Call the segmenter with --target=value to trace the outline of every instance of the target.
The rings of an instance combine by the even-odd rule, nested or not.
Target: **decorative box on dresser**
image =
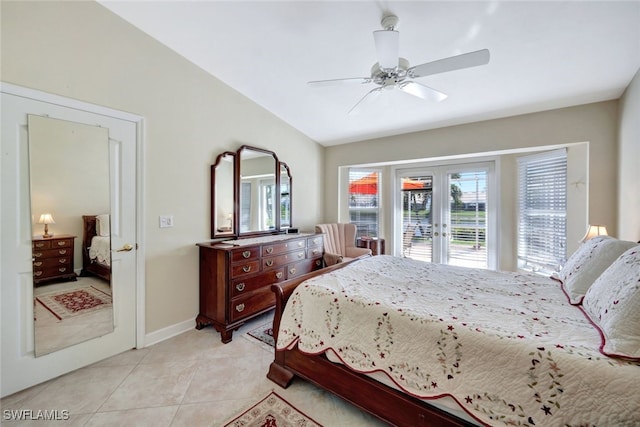
[[[46,238],[39,236],[33,236],[32,241],[33,273],[33,278],[35,286],[47,281],[64,279],[69,280],[76,280],[77,277],[74,271],[74,240],[76,236],[62,234]]]
[[[322,268],[323,234],[284,234],[220,242],[210,242],[198,243],[200,270],[200,312],[196,319],[196,328],[200,329],[211,324],[220,333],[222,342],[227,343],[231,341],[233,332],[248,320],[275,307],[275,297],[269,285]]]

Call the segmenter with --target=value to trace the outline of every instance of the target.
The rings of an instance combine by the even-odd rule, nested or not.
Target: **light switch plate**
[[[173,227],[174,223],[173,222],[173,216],[171,215],[161,215],[159,218],[159,226],[160,228],[164,228]]]

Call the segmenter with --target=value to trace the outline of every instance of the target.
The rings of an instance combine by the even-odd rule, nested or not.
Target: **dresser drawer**
[[[323,235],[319,234],[312,237],[307,238],[307,245],[308,247],[315,246],[322,246],[323,244]]]
[[[35,259],[44,259],[49,258],[66,257],[73,256],[73,251],[69,248],[63,248],[59,249],[35,250],[31,253]]]
[[[230,321],[235,321],[267,309],[273,306],[275,302],[275,296],[268,286],[246,295],[231,300],[230,315]]]
[[[260,270],[260,260],[250,261],[236,264],[232,265],[231,270],[231,278],[236,278],[245,275],[258,273]]]
[[[278,256],[264,258],[262,262],[263,269],[275,268],[297,261],[305,259],[306,254],[304,249],[293,252],[288,253]]]
[[[51,247],[51,241],[49,240],[40,240],[36,241],[32,241],[32,250],[34,251],[38,251],[48,249],[52,248]]]
[[[271,244],[263,245],[262,250],[262,256],[265,257],[281,254],[295,250],[305,248],[306,244],[305,239],[299,239],[283,242],[279,242]]]
[[[234,263],[252,260],[258,259],[260,256],[260,246],[256,246],[252,247],[246,247],[234,249],[231,254],[231,262]]]
[[[46,257],[41,258],[37,258],[33,261],[33,265],[34,269],[41,269],[49,267],[58,267],[65,266],[70,267],[72,263],[72,258],[68,256],[61,256],[63,257],[44,258]]]
[[[286,275],[285,270],[283,267],[267,271],[257,276],[232,281],[231,288],[231,297],[233,298],[250,293],[251,292],[262,287],[266,287],[270,289],[270,285],[285,280]]]
[[[59,276],[67,276],[73,273],[73,268],[69,265],[64,266],[58,266],[54,267],[40,268],[34,267],[33,272],[33,276],[35,280],[42,279],[55,278]]]
[[[319,245],[321,246],[317,246],[309,247],[307,250],[307,258],[310,259],[314,258],[321,257],[323,253],[323,246]]]

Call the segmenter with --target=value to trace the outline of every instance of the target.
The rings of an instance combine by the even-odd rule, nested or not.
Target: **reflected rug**
[[[246,410],[241,414],[224,425],[224,427],[314,427],[322,427],[321,425],[294,407],[280,396],[273,391],[259,402]]]
[[[112,303],[112,299],[111,295],[92,286],[87,287],[78,288],[45,295],[40,295],[34,299],[60,320],[102,309],[103,308],[111,307]]]

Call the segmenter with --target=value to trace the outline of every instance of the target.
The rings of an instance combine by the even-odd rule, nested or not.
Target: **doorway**
[[[494,161],[469,164],[457,164],[426,166],[414,169],[400,169],[396,171],[395,189],[397,204],[395,228],[397,255],[427,262],[477,268],[494,269],[496,265],[495,230],[495,214],[497,210],[494,205],[495,184]]]

